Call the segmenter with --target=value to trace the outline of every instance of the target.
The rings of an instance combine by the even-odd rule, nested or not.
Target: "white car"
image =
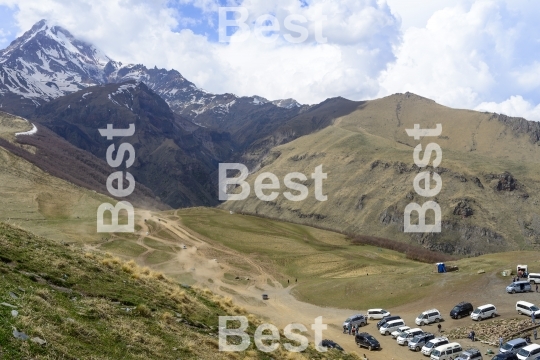
[[[495,317],[497,314],[496,308],[495,306],[491,304],[486,304],[488,305],[483,305],[476,308],[470,316],[472,320],[480,321],[491,317]]]
[[[396,330],[392,332],[391,333],[392,338],[396,339],[397,337],[406,331],[410,329],[410,327],[408,326],[401,326]]]
[[[424,333],[423,329],[418,328],[414,328],[406,331],[397,337],[397,342],[399,345],[408,346],[408,342],[414,338],[414,336],[419,335]]]
[[[439,346],[433,350],[430,356],[430,360],[452,360],[458,358],[461,354],[463,350],[460,344],[456,342],[455,342]]]
[[[415,323],[420,326],[429,324],[435,322],[439,323],[438,322],[442,320],[442,317],[440,313],[437,309],[432,309],[425,311],[418,316],[415,320]]]
[[[517,358],[520,360],[531,360],[536,359],[539,355],[540,357],[540,345],[536,344],[532,344],[520,349],[517,353]]]
[[[444,337],[437,337],[437,338],[430,340],[427,344],[423,346],[421,350],[422,354],[426,356],[430,356],[433,350],[438,347],[442,345],[449,344],[449,342],[448,338]]]
[[[397,320],[393,320],[386,323],[379,328],[380,333],[383,335],[389,335],[394,331],[398,330],[401,327],[405,326],[405,323],[403,319],[399,319]]]
[[[369,319],[367,320],[380,319],[391,315],[391,313],[383,309],[369,309],[366,316]]]

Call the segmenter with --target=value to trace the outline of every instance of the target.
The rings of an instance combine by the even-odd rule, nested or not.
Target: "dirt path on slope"
[[[341,326],[344,319],[359,311],[333,308],[325,308],[298,301],[291,293],[295,285],[284,287],[251,257],[217,244],[210,245],[204,237],[182,226],[179,221],[161,220],[147,211],[138,223],[141,227],[143,235],[140,239],[146,237],[159,241],[164,241],[155,235],[162,229],[166,229],[178,237],[182,245],[186,245],[187,249],[183,249],[164,271],[168,274],[177,274],[187,270],[198,283],[203,285],[220,295],[232,297],[237,304],[243,307],[249,312],[257,315],[281,329],[291,323],[302,323],[308,330],[310,342],[314,342],[314,335],[310,328],[316,317],[322,316],[324,323],[328,324],[327,330],[323,332],[324,338],[330,338],[342,345],[347,352],[359,352],[354,342],[353,337],[343,333]],[[235,271],[226,261],[232,259],[241,261],[251,267],[249,281],[245,283],[226,281],[224,277],[225,273]],[[388,344],[383,351],[372,353],[370,359],[386,359],[396,358],[401,349],[393,344]],[[376,335],[375,322],[371,322],[365,329],[376,336],[382,341],[381,336]],[[150,219],[161,228],[149,230],[144,218]],[[420,358],[411,352],[410,356],[399,358],[406,360]],[[268,294],[270,300],[262,301],[262,293]],[[219,256],[219,264],[215,261],[213,256]],[[182,262],[181,269],[176,263]],[[214,283],[208,282],[209,277]]]
[[[181,248],[171,260],[152,265],[170,276],[189,273],[200,286],[207,287],[215,293],[233,298],[235,303],[243,307],[249,312],[257,315],[281,329],[291,323],[300,323],[307,327],[310,342],[314,341],[311,325],[317,317],[322,316],[327,328],[323,333],[323,338],[331,339],[337,342],[348,352],[354,352],[360,355],[366,354],[370,360],[399,360],[426,359],[423,355],[411,351],[406,347],[399,346],[391,337],[381,335],[376,328],[376,321],[372,320],[362,330],[374,335],[381,343],[382,350],[370,352],[366,349],[360,349],[355,345],[353,336],[343,334],[341,326],[344,319],[355,313],[365,313],[367,309],[342,309],[318,306],[298,301],[293,295],[295,284],[285,287],[260,265],[253,256],[240,253],[216,243],[183,226],[180,219],[173,221],[162,215],[148,212],[141,212],[142,217],[136,221],[141,228],[137,243],[148,250],[136,259],[142,265],[151,265],[146,263],[147,255],[155,250],[143,244],[144,238],[149,238],[164,244],[176,244]],[[448,313],[455,304],[461,301],[470,301],[476,306],[487,303],[495,303],[502,318],[516,317],[514,309],[515,301],[522,299],[537,303],[540,298],[537,294],[523,294],[520,298],[504,293],[505,282],[492,274],[484,277],[472,276],[465,286],[449,288],[447,292],[436,292],[424,299],[388,310],[401,316],[409,326],[415,327],[414,320],[418,314],[427,309],[438,308],[446,319],[442,323],[443,331],[473,323],[470,319],[453,320],[449,318]],[[226,274],[234,273],[239,269],[231,264],[243,263],[249,270],[249,277],[237,279],[226,279]],[[474,346],[485,352],[489,346],[459,339],[464,348]],[[172,233],[178,240],[163,239],[157,234],[164,230]],[[432,324],[424,327],[425,331],[437,332],[436,326]],[[262,301],[262,293],[269,295],[269,300]],[[150,226],[144,219],[151,219],[155,226]],[[444,283],[446,278],[440,277]]]

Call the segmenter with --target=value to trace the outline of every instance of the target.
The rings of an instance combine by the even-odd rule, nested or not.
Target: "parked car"
[[[391,333],[391,335],[393,339],[397,339],[397,337],[406,331],[410,329],[412,329],[408,326],[401,326],[396,330]]]
[[[355,339],[356,344],[360,347],[366,347],[370,351],[378,349],[380,349],[380,343],[371,335],[367,333],[358,333],[360,334],[356,334]]]
[[[344,351],[344,349],[338,344],[331,340],[325,339],[321,341],[321,346],[326,347],[332,349],[336,349],[342,351]]]
[[[408,342],[412,340],[414,336],[419,335],[424,333],[422,329],[418,328],[414,328],[412,329],[406,330],[406,331],[402,333],[396,338],[397,342],[399,345],[408,346]]]
[[[540,356],[540,345],[536,344],[531,344],[527,346],[520,349],[517,353],[517,358],[520,360],[531,360],[535,359]]]
[[[401,319],[401,317],[396,315],[392,315],[394,316],[389,316],[385,317],[378,322],[377,325],[377,329],[380,329],[381,326],[388,321],[394,320]]]
[[[383,309],[368,309],[366,317],[367,315],[368,320],[379,319],[383,319],[383,318],[391,315],[391,313]]]
[[[426,356],[430,356],[433,350],[438,347],[442,345],[448,344],[449,342],[448,338],[444,337],[438,337],[431,340],[424,345],[421,350],[422,354]]]
[[[473,311],[473,307],[471,303],[467,302],[459,302],[450,312],[450,317],[456,319],[460,319],[463,317],[471,315]]]
[[[385,323],[379,330],[382,335],[390,335],[393,331],[397,330],[401,327],[405,326],[404,320],[403,319],[399,319],[397,320],[393,320]]]
[[[506,287],[506,292],[514,294],[514,293],[519,292],[523,293],[524,292],[531,292],[532,290],[531,284],[527,281],[517,281],[512,283]]]
[[[518,301],[516,304],[516,309],[519,315],[524,314],[530,316],[531,316],[534,311],[535,317],[540,316],[540,309],[535,305],[531,303],[524,301]]]
[[[416,351],[416,352],[420,351],[425,344],[431,340],[435,338],[435,335],[431,333],[425,333],[423,334],[417,335],[411,340],[408,343],[409,350]]]
[[[343,326],[344,332],[346,332],[350,323],[353,327],[357,325],[357,324],[361,327],[367,324],[367,320],[364,315],[360,314],[356,314],[348,318],[344,321]]]
[[[434,322],[438,322],[442,320],[442,317],[440,313],[437,309],[431,309],[423,312],[416,318],[415,323],[420,326],[429,324]]]
[[[430,359],[433,360],[452,360],[458,357],[462,353],[462,348],[460,344],[456,342],[453,342],[448,344],[442,345],[434,349],[431,354]]]
[[[499,349],[499,353],[505,354],[506,353],[513,353],[513,354],[517,353],[520,349],[529,345],[524,338],[517,338],[509,341],[503,344]]]
[[[462,352],[460,356],[454,359],[455,360],[483,360],[482,354],[481,354],[480,350],[472,348],[466,350]]]
[[[529,273],[528,277],[528,281],[532,284],[539,284],[540,282],[540,273]]]
[[[505,353],[503,354],[498,354],[494,356],[491,360],[519,360],[516,354],[512,353]]]
[[[474,320],[480,321],[490,317],[495,317],[497,314],[496,308],[495,306],[491,304],[486,304],[488,305],[482,305],[475,309],[471,315],[471,319]]]

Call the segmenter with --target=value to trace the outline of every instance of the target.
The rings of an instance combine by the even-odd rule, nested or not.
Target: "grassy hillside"
[[[289,355],[281,352],[266,354],[254,349],[253,345],[242,354],[219,353],[217,335],[218,315],[248,315],[251,321],[250,334],[261,321],[227,299],[217,296],[206,290],[182,286],[169,280],[161,274],[98,252],[89,253],[78,247],[62,245],[4,224],[0,222],[0,247],[2,251],[0,258],[0,302],[15,306],[18,316],[12,317],[12,307],[0,304],[0,357],[10,359],[30,358],[35,359],[212,359],[230,359],[241,358],[268,359],[273,356],[284,358]],[[46,341],[45,345],[15,338],[12,333],[14,328],[32,338],[39,338]],[[323,358],[311,346],[306,352],[293,358]],[[331,350],[324,358],[354,359],[354,356],[340,355]]]
[[[26,228],[38,234],[59,240],[71,242],[76,241],[86,241],[93,242],[98,240],[100,236],[96,232],[96,210],[100,204],[111,199],[90,190],[80,188],[66,181],[54,177],[43,171],[36,166],[16,156],[0,147],[0,194],[2,198],[2,206],[0,206],[0,220],[11,224],[22,225]]]
[[[248,199],[241,201],[229,201],[222,206],[227,209],[263,215],[294,222],[323,226],[340,231],[383,237],[420,244],[434,250],[457,254],[477,254],[515,249],[533,249],[540,240],[540,217],[537,210],[540,199],[540,176],[538,170],[540,159],[540,148],[529,130],[514,126],[522,122],[509,123],[507,118],[472,111],[451,109],[412,94],[398,94],[385,98],[367,102],[357,110],[338,119],[332,126],[273,149],[262,163],[262,167],[247,178],[252,190]],[[315,199],[313,179],[306,182],[310,191],[308,199],[298,202],[290,201],[280,194],[276,200],[267,202],[258,199],[253,190],[254,180],[261,172],[272,172],[280,178],[281,192],[286,191],[282,180],[288,172],[301,172],[309,176],[319,164],[328,175],[322,187],[329,200],[321,203]],[[436,142],[442,148],[443,158],[439,168],[429,170],[439,173],[443,181],[442,191],[434,198],[424,198],[414,192],[413,179],[421,171],[413,162],[413,149],[419,142],[425,146],[428,142]],[[406,205],[413,201],[421,204],[428,200],[434,200],[441,206],[443,225],[441,234],[404,234],[403,229],[403,212]],[[421,142],[407,136],[405,129],[420,123],[422,128],[434,128],[436,123],[442,123],[443,132],[438,138],[424,138]]]
[[[538,267],[538,253],[534,251],[509,252],[484,255],[447,262],[447,265],[456,265],[460,270],[443,275],[436,273],[435,265],[408,260],[404,254],[377,247],[365,245],[355,245],[344,235],[314,228],[251,216],[235,214],[215,209],[195,208],[177,211],[180,222],[193,231],[194,235],[200,234],[218,252],[222,244],[242,255],[243,261],[239,261],[229,254],[215,253],[221,265],[232,265],[228,279],[237,284],[236,276],[254,278],[258,272],[253,263],[288,287],[287,278],[294,284],[293,294],[300,300],[322,306],[353,309],[366,309],[374,307],[392,308],[431,297],[438,294],[470,287],[472,283],[486,281],[478,271],[503,280],[500,274],[503,269],[515,269],[517,263],[529,264],[531,272]]]

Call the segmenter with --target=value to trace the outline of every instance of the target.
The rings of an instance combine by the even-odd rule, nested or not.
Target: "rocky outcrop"
[[[358,200],[357,206],[355,207],[359,210],[362,210],[364,207],[364,200],[366,199],[367,195],[363,194]]]
[[[476,339],[479,341],[483,341],[495,345],[499,344],[499,337],[502,336],[505,341],[516,337],[527,332],[531,333],[531,321],[528,319],[499,319],[487,322],[479,322],[462,327],[459,327],[451,330],[447,335],[453,339],[466,339],[468,336],[471,330],[474,330]]]
[[[499,191],[513,191],[518,189],[519,187],[517,180],[513,177],[511,173],[505,172],[501,174],[486,174],[485,179],[492,182],[494,190]]]
[[[458,216],[467,217],[472,216],[474,212],[467,199],[464,199],[459,201],[457,205],[454,207],[453,214]]]
[[[540,142],[540,123],[533,121],[529,121],[523,118],[514,117],[510,117],[502,114],[495,114],[495,113],[491,116],[490,120],[495,119],[503,123],[511,129],[515,135],[525,134],[529,136],[531,143],[535,144]]]
[[[508,246],[506,239],[500,234],[486,227],[482,227],[456,221],[441,221],[441,233],[411,233],[410,238],[417,243],[431,250],[444,252],[448,254],[463,255],[480,255],[486,253],[497,251],[504,251]],[[398,206],[390,206],[381,213],[379,220],[383,226],[396,226],[400,232],[404,230],[404,220],[402,206],[398,211]],[[457,207],[459,212],[474,212],[469,204],[469,200],[464,199],[459,201]]]

